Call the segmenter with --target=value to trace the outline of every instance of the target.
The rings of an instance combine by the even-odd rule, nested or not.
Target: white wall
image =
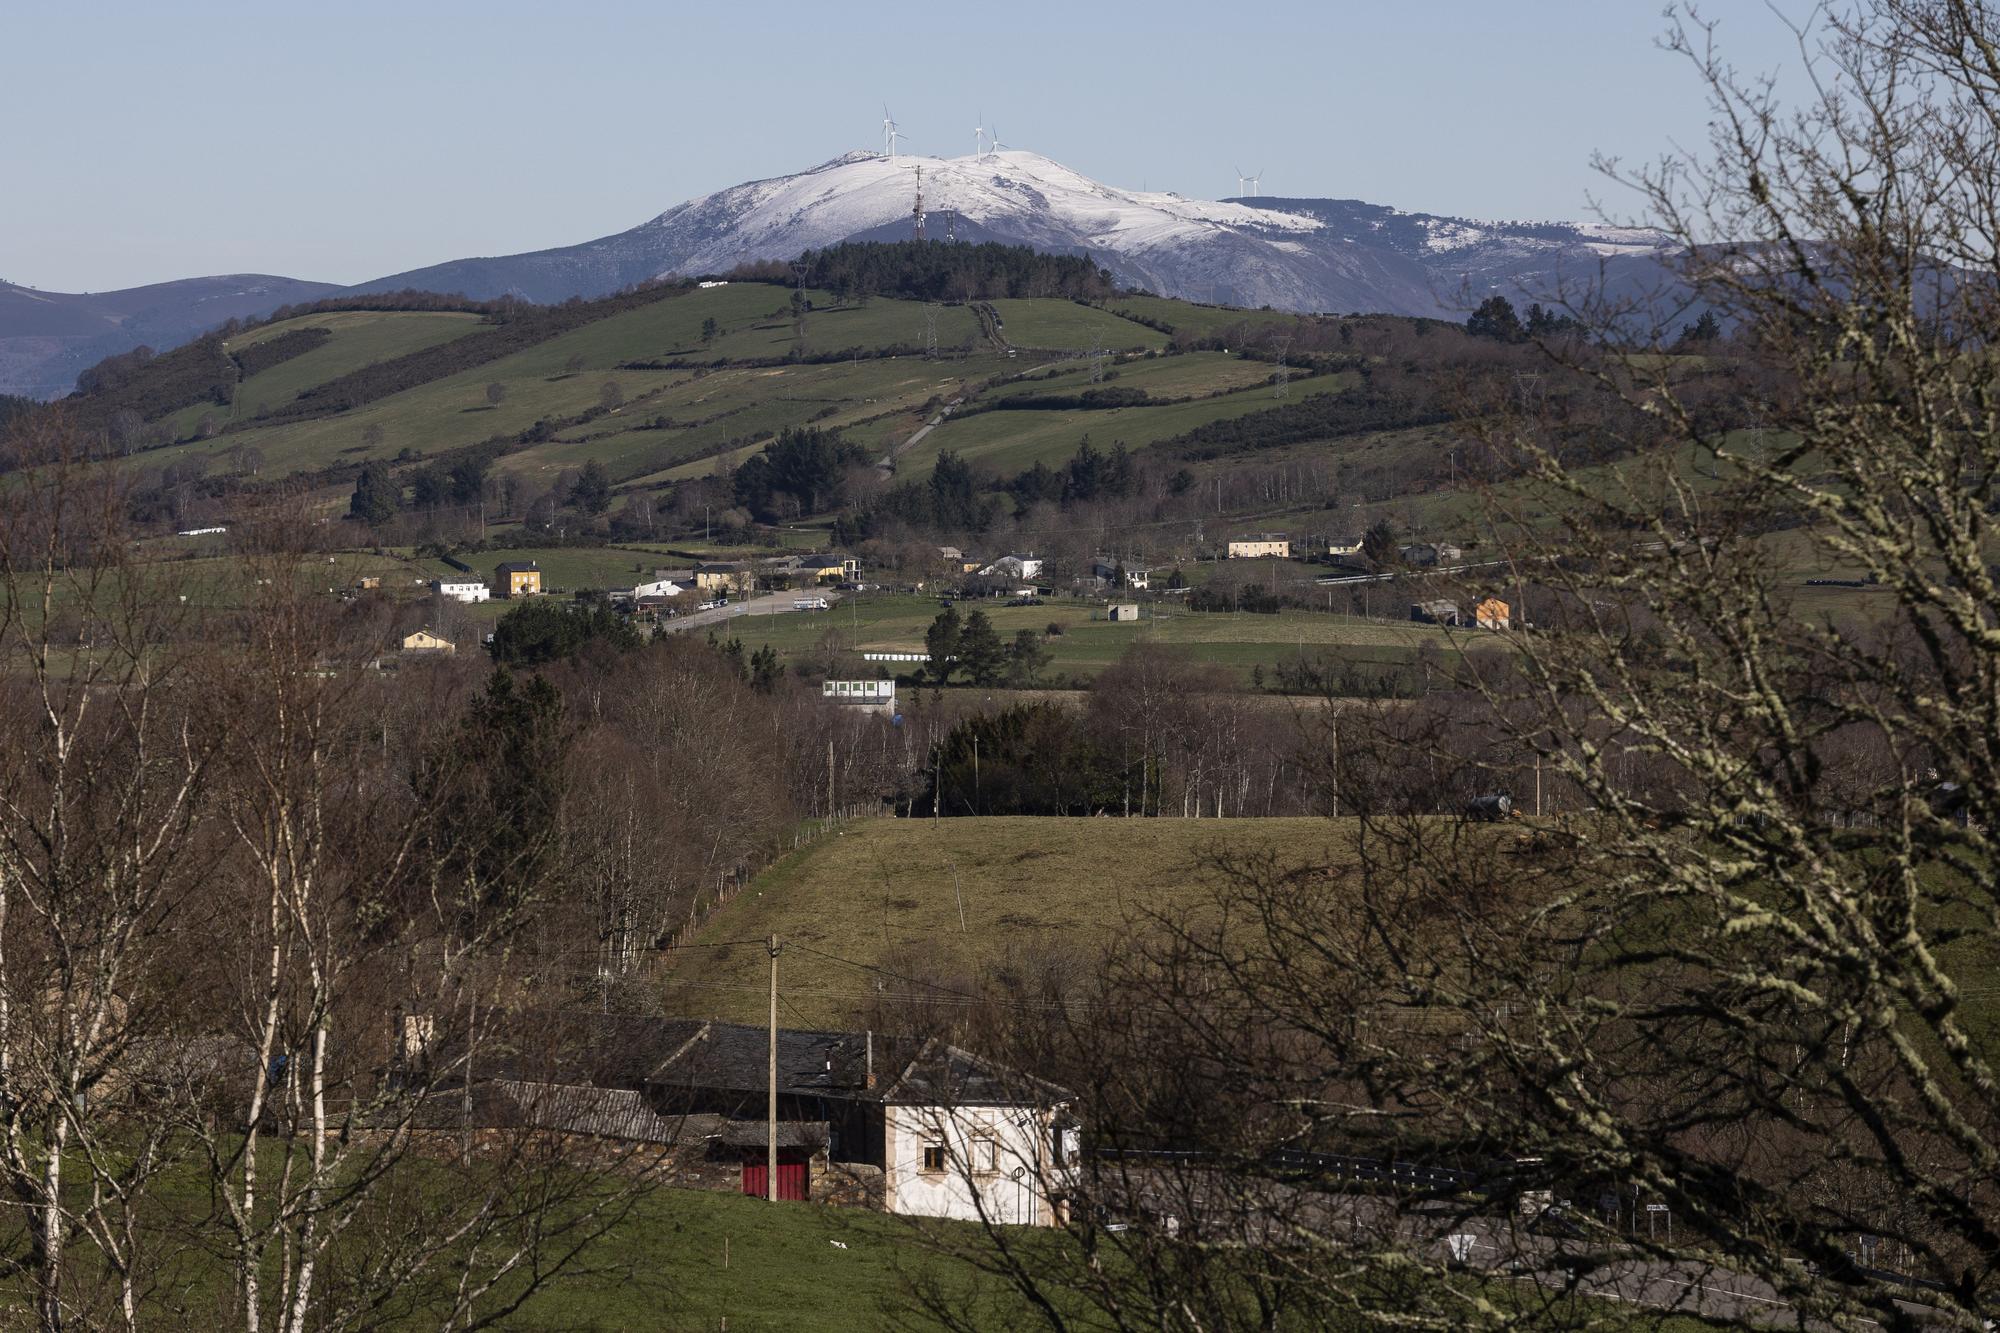
[[[1054,1174],[1051,1162],[1051,1117],[1048,1112],[1019,1107],[971,1107],[953,1108],[885,1106],[885,1184],[889,1210],[898,1214],[976,1220],[981,1214],[975,1203],[975,1190],[989,1220],[1007,1224],[1052,1225],[1053,1211],[1043,1191]],[[924,1170],[924,1147],[938,1142],[946,1147],[946,1166],[942,1172]],[[993,1141],[995,1169],[990,1170],[984,1149],[976,1144],[986,1139]]]

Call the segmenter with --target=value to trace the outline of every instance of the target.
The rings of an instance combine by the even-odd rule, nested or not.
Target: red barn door
[[[778,1166],[778,1198],[782,1201],[807,1201],[809,1197],[809,1157],[803,1150],[780,1149]],[[761,1154],[745,1158],[742,1171],[742,1192],[753,1197],[765,1197],[767,1190],[767,1169],[765,1155]]]

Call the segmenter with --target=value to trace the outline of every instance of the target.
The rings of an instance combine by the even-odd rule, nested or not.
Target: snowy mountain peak
[[[604,292],[650,278],[721,273],[747,261],[782,260],[847,240],[911,239],[920,175],[927,238],[1001,242],[1089,255],[1125,284],[1175,296],[1252,307],[1452,315],[1467,293],[1531,294],[1558,267],[1649,260],[1660,242],[1651,232],[1563,223],[1496,223],[1409,213],[1360,201],[1317,198],[1203,200],[1168,191],[1133,190],[1106,184],[1036,152],[1017,148],[942,158],[856,149],[797,173],[731,186],[675,206],[638,228],[577,246],[499,259],[462,260],[364,285],[375,290],[408,285],[482,296],[512,289],[542,301]]]

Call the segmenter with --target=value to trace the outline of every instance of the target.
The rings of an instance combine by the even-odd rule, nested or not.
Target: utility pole
[[[780,947],[776,933],[768,937],[767,945],[770,961],[767,1134],[767,1201],[775,1202],[778,1198],[778,1086],[777,1081],[778,1059],[777,1017],[778,991],[778,962]]]
[[[830,822],[834,817],[835,775],[835,744],[833,739],[829,737],[827,749],[827,817]]]

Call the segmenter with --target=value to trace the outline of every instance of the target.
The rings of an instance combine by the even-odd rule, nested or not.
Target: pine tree
[[[966,672],[974,685],[990,686],[999,683],[1008,665],[1008,655],[996,630],[983,610],[974,610],[966,620],[959,644],[960,665]]]
[[[952,659],[960,653],[963,625],[955,607],[948,607],[936,617],[926,633],[925,640],[930,659],[929,668],[933,680],[940,685],[947,683],[956,666]]]
[[[378,524],[393,516],[397,509],[398,491],[391,481],[386,467],[378,463],[365,466],[358,477],[350,503],[350,517],[369,524]]]

